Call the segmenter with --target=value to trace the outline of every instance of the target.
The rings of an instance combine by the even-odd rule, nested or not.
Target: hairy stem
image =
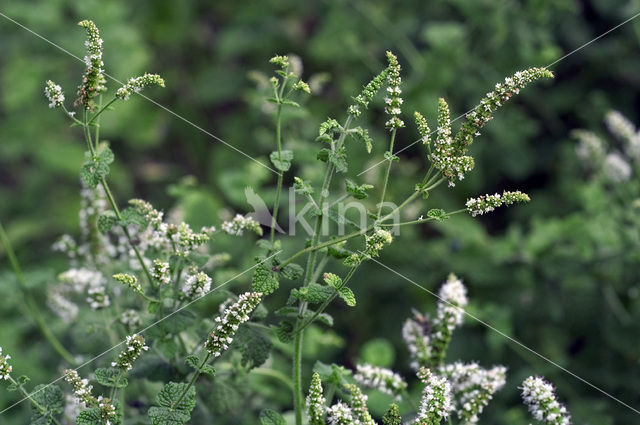
[[[0,242],[6,254],[23,296],[24,301],[31,317],[54,350],[66,361],[71,364],[77,364],[72,354],[68,352],[50,330],[40,312],[40,310],[31,294],[26,282],[13,248],[1,222],[0,223]]]
[[[44,407],[40,405],[37,401],[33,399],[31,395],[24,389],[22,385],[18,385],[18,383],[12,378],[14,377],[9,376],[9,380],[13,385],[17,387],[24,397],[30,401],[34,406],[35,408],[39,410],[43,416],[47,411]],[[60,425],[60,423],[57,419],[50,415],[51,422],[56,425]]]
[[[302,417],[303,403],[301,373],[303,330],[294,333],[293,381],[294,379],[294,401],[296,425],[302,425]],[[331,181],[335,168],[330,161],[327,165],[319,197],[318,205],[322,208],[329,194],[329,189]],[[315,266],[317,250],[308,250],[309,254],[305,271],[303,286],[307,286],[311,279]],[[323,216],[317,215],[312,237],[311,246],[318,245]],[[343,127],[343,131],[336,144],[336,148],[340,148],[344,142],[347,132],[352,120],[351,114],[347,119]],[[298,315],[295,328],[299,326],[300,322],[304,316],[307,306],[307,302],[300,302]]]
[[[382,191],[381,197],[378,209],[377,216],[378,220],[380,218],[385,198],[391,168],[393,161],[393,152],[394,144],[397,130],[398,129],[394,128],[391,134],[388,153],[389,155],[388,164],[383,182]]]
[[[206,364],[209,359],[211,355],[208,351],[207,355],[198,368],[198,369],[194,374],[192,378],[189,382],[176,402],[172,404],[171,410],[173,410],[175,406],[178,406],[185,396],[188,391],[193,385],[197,379],[200,375],[202,367]]]
[[[274,203],[272,219],[270,233],[270,241],[273,245],[275,234],[275,228],[277,224],[277,217],[279,206],[280,201],[280,197],[283,181],[283,172],[280,169],[278,175],[277,184],[276,195]],[[278,159],[281,160],[281,115],[282,105],[283,104],[279,103],[277,108],[276,119],[276,139],[277,145]],[[284,83],[283,86],[284,89]]]

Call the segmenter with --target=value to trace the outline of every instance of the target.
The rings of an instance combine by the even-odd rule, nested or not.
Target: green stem
[[[296,425],[302,425],[302,417],[303,403],[301,373],[303,331],[295,332],[294,339],[293,374],[294,382],[294,402]],[[329,194],[329,189],[333,173],[335,170],[333,164],[328,163],[326,169],[319,197],[318,205],[322,208]],[[314,271],[317,249],[312,250],[308,250],[309,254],[305,271],[303,286],[307,286]],[[317,245],[320,237],[320,231],[322,223],[322,215],[317,215],[311,242],[312,247]],[[345,122],[342,132],[336,144],[335,148],[340,149],[346,137],[347,132],[353,118],[350,114]],[[307,306],[307,302],[301,302],[299,308],[299,313],[296,322],[296,329],[300,321],[304,316]],[[337,243],[332,240],[330,244]]]
[[[27,399],[33,404],[35,408],[39,410],[43,416],[48,410],[45,408],[32,398],[31,394],[30,394],[24,389],[22,385],[18,385],[18,383],[12,378],[14,377],[9,376],[9,381],[15,386],[16,386],[26,399]],[[57,419],[52,416],[50,416],[51,421],[56,425],[60,425],[60,423]]]
[[[178,406],[188,391],[193,385],[197,379],[200,375],[200,371],[205,364],[206,364],[209,359],[211,355],[208,351],[207,354],[205,358],[200,365],[192,378],[176,402],[171,404],[171,409],[172,411],[175,406]]]
[[[67,351],[54,335],[43,318],[37,305],[31,294],[26,282],[13,248],[1,222],[0,223],[0,243],[5,251],[14,274],[22,292],[23,298],[31,317],[39,328],[42,333],[54,350],[66,361],[71,364],[77,364],[72,354]]]
[[[277,186],[276,195],[274,203],[272,219],[270,233],[270,241],[273,245],[275,234],[275,228],[277,224],[277,217],[279,206],[281,192],[283,181],[283,172],[279,170],[277,182]],[[276,139],[277,145],[278,159],[281,160],[281,115],[282,105],[280,102],[277,107],[276,120]]]
[[[338,290],[335,291],[328,299],[323,302],[320,306],[314,313],[311,318],[308,319],[294,331],[296,332],[301,332],[313,322],[328,306],[335,298],[338,294]],[[340,289],[345,286],[351,278],[355,272],[358,266],[353,266],[349,271],[343,280],[341,287],[337,289]]]
[[[99,109],[88,122],[87,125],[92,125],[95,120],[113,103],[119,98],[114,97],[113,99],[112,99],[106,104]]]
[[[377,219],[380,218],[386,194],[386,191],[390,174],[391,167],[393,162],[393,151],[396,133],[398,129],[394,128],[391,134],[388,153],[389,153],[388,165],[386,170],[382,188],[382,192],[377,214]]]
[[[137,258],[152,288],[156,289],[155,283],[149,271],[137,246],[133,242],[133,240],[126,226],[121,224],[121,227],[125,235],[130,246],[134,251]],[[118,221],[122,221],[122,216],[111,192],[104,176],[101,176],[100,181],[109,202],[115,214]],[[96,157],[96,151],[91,136],[90,130],[87,121],[87,115],[85,110],[84,123],[84,130],[86,141],[92,156]],[[96,139],[96,144],[99,142]]]

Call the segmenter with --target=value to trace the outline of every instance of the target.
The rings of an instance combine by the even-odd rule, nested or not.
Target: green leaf
[[[190,420],[190,414],[196,404],[195,397],[195,387],[191,386],[180,402],[179,400],[187,386],[185,383],[168,382],[161,390],[156,398],[156,402],[159,406],[150,407],[148,414],[151,420],[152,425],[182,425],[186,423]]]
[[[189,366],[196,370],[196,371],[206,375],[215,376],[215,369],[211,365],[205,364],[200,368],[201,362],[198,356],[190,355],[185,359],[185,363]]]
[[[324,148],[320,150],[317,155],[317,159],[323,162],[327,162],[331,153],[331,150],[326,148]]]
[[[304,271],[302,267],[295,263],[291,263],[283,267],[280,271],[283,277],[290,280],[295,280],[301,277]]]
[[[346,148],[343,146],[333,151],[329,151],[328,158],[329,162],[333,164],[337,172],[341,173],[345,173],[348,169],[346,153]]]
[[[268,265],[263,262],[257,266],[254,274],[252,278],[252,287],[254,291],[260,292],[264,295],[270,294],[277,290],[279,286],[278,274],[272,270]]]
[[[81,411],[76,420],[76,425],[104,425],[104,421],[102,417],[100,409],[96,407],[87,409]]]
[[[270,354],[272,346],[272,343],[269,337],[262,330],[249,326],[241,326],[238,330],[234,339],[234,344],[242,355],[241,362],[243,366],[248,366],[251,368],[261,366],[268,358]]]
[[[328,286],[317,284],[319,283],[310,283],[307,287],[295,288],[291,290],[290,299],[298,299],[309,303],[310,304],[319,304],[325,301],[331,297],[335,291],[334,289]]]
[[[367,153],[371,153],[372,149],[372,140],[367,130],[360,127],[356,127],[349,132],[349,135],[356,140],[364,143],[367,151]]]
[[[20,388],[19,387],[27,383],[27,382],[31,380],[25,375],[21,375],[16,381],[16,383],[11,383],[7,386],[7,390],[11,392],[16,391]]]
[[[282,320],[279,324],[275,329],[276,336],[277,336],[279,341],[283,343],[288,343],[293,341],[293,332],[294,326],[292,322],[288,320]]]
[[[127,207],[121,211],[121,215],[122,219],[120,223],[124,226],[126,226],[130,224],[134,224],[139,226],[143,228],[148,225],[146,218],[134,207]]]
[[[64,412],[64,405],[62,393],[59,387],[55,385],[47,386],[41,384],[34,388],[33,400],[45,409],[44,413],[34,406],[32,406],[32,414],[31,418],[32,424],[38,424],[47,425],[53,422],[51,418]]]
[[[346,189],[348,193],[356,199],[365,199],[368,195],[367,191],[375,186],[368,184],[359,185],[349,179],[345,180],[346,185]]]
[[[286,99],[283,99],[281,103],[284,105],[295,106],[293,107],[298,107],[300,106],[297,102]]]
[[[388,151],[384,153],[384,156],[385,160],[394,161],[399,161],[399,157],[395,155],[391,152]]]
[[[442,209],[431,209],[427,212],[427,216],[432,219],[439,222],[442,222],[448,218],[445,211]]]
[[[106,211],[99,216],[97,225],[99,231],[103,234],[107,234],[113,227],[117,223],[117,219],[113,211],[109,210],[110,211]]]
[[[325,283],[336,290],[341,287],[343,283],[341,278],[338,276],[332,273],[325,273],[323,276]]]
[[[100,182],[102,177],[109,174],[109,164],[113,163],[114,157],[113,152],[105,145],[97,154],[94,158],[88,153],[86,154],[87,158],[81,169],[81,177],[86,183],[92,187],[96,187]]]
[[[294,177],[294,189],[295,193],[305,196],[307,195],[311,195],[314,191],[313,187],[311,185],[310,181],[305,181],[298,177]]]
[[[328,135],[332,136],[335,133],[342,132],[342,127],[336,119],[329,118],[324,122],[320,124],[319,131],[319,136]]]
[[[260,415],[261,425],[286,425],[286,421],[280,414],[273,410],[266,409],[261,411]]]
[[[322,382],[330,385],[334,385],[339,388],[342,388],[345,384],[349,383],[349,377],[352,373],[351,371],[341,366],[334,364],[329,365],[321,362],[317,360],[313,368],[313,371],[319,374]]]
[[[123,374],[121,370],[114,368],[100,368],[95,371],[95,380],[102,385],[107,387],[120,388],[125,388],[128,384],[128,380]]]
[[[352,307],[356,305],[356,301],[355,296],[351,289],[345,286],[338,288],[338,294],[341,299],[343,299],[348,306]]]
[[[158,310],[160,306],[160,303],[158,302],[150,302],[148,308],[148,312],[151,314],[155,314]]]
[[[344,246],[346,243],[346,241],[343,242],[334,244],[327,247],[327,254],[337,259],[342,259],[346,258],[352,254],[352,251],[345,249]]]
[[[151,420],[151,425],[182,425],[187,423],[190,419],[190,414],[185,413],[181,411],[173,411],[166,407],[159,407],[153,406],[148,410],[148,415]]]
[[[334,323],[333,317],[327,313],[320,313],[316,318],[316,320],[318,320],[326,325],[330,327],[332,327]]]
[[[293,159],[293,152],[289,150],[282,150],[280,154],[276,151],[270,153],[270,159],[276,169],[282,172],[285,172],[289,170],[291,166],[291,162]]]

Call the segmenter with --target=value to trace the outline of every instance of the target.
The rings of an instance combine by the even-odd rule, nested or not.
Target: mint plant
[[[64,235],[53,247],[69,257],[70,269],[60,274],[48,295],[48,305],[66,323],[82,323],[85,334],[107,336],[111,349],[91,359],[105,345],[75,337],[74,355],[68,354],[35,312],[31,312],[45,334],[67,364],[64,389],[52,384],[26,391],[26,378],[13,379],[9,356],[0,357],[1,376],[24,394],[35,410],[33,423],[112,425],[134,422],[154,425],[207,423],[218,417],[206,400],[223,403],[252,397],[246,383],[251,374],[263,374],[291,384],[290,406],[295,424],[376,424],[361,388],[375,388],[411,404],[407,381],[395,372],[370,365],[359,365],[353,377],[338,365],[317,369],[304,402],[303,338],[312,326],[332,326],[333,318],[326,312],[337,298],[350,307],[357,307],[357,289],[349,285],[362,263],[377,258],[402,226],[444,221],[464,211],[474,216],[531,199],[519,190],[472,197],[455,212],[433,207],[423,216],[404,222],[395,220],[406,207],[426,200],[444,181],[451,187],[473,170],[474,160],[467,150],[497,109],[532,81],[553,76],[546,68],[532,68],[515,74],[494,86],[454,133],[448,103],[440,98],[434,133],[422,113],[414,112],[415,125],[427,150],[425,171],[417,178],[412,192],[394,203],[388,190],[394,163],[401,161],[394,151],[404,125],[401,67],[395,54],[386,52],[387,65],[354,98],[341,121],[330,117],[320,124],[317,139],[321,184],[292,175],[296,165],[293,151],[286,148],[287,128],[283,128],[282,110],[301,107],[297,100],[312,93],[288,56],[278,55],[269,60],[275,68],[267,101],[274,104],[275,150],[268,156],[277,177],[272,215],[267,223],[240,214],[222,223],[195,230],[174,211],[164,214],[145,200],[133,199],[123,208],[112,191],[108,180],[115,155],[100,133],[102,114],[149,86],[165,87],[164,79],[152,73],[130,79],[108,99],[102,57],[103,42],[94,23],[86,20],[78,23],[87,32],[85,69],[72,110],[67,108],[63,89],[53,81],[45,82],[45,94],[52,109],[60,109],[82,133],[87,147],[85,162],[79,167],[82,189],[79,238]],[[441,290],[437,312],[432,321],[421,317],[409,319],[402,329],[422,391],[421,402],[407,412],[392,404],[383,418],[383,424],[398,424],[407,418],[418,424],[439,424],[456,411],[459,423],[474,423],[494,393],[504,385],[505,370],[501,367],[486,370],[475,364],[445,363],[447,350],[454,329],[461,324],[467,300],[466,287],[452,274]],[[364,124],[356,125],[381,91],[384,95],[385,130],[389,131],[383,181],[373,185],[345,177],[351,162],[346,144],[355,143],[369,155],[377,143]],[[306,216],[314,222],[305,247],[296,247],[295,239],[276,235],[284,182],[293,181],[292,190],[310,204]],[[215,238],[222,233],[238,237],[257,236],[254,266],[222,283],[215,276],[224,272],[218,261],[224,253],[215,252]],[[563,423],[566,412],[553,404],[548,389],[538,381],[527,383],[526,403],[535,407],[534,417],[550,423]],[[236,295],[230,292],[215,316],[209,309],[198,309],[195,303],[250,270],[252,290]],[[291,354],[291,379],[282,370],[263,368],[275,349]],[[285,424],[280,412],[253,405],[245,411],[265,424]],[[337,204],[347,198],[359,203],[364,213],[360,225],[345,215]],[[283,280],[291,281],[284,306],[271,306],[274,292],[284,293]],[[330,195],[339,186],[347,194],[335,202]],[[0,240],[6,248],[10,245],[2,230]],[[328,367],[330,393],[324,393]],[[122,345],[116,357],[110,352]],[[20,275],[17,260],[13,269]],[[337,393],[342,401],[332,402]]]

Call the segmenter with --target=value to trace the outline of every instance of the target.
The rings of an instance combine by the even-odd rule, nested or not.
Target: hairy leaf
[[[252,287],[254,291],[260,292],[264,295],[270,294],[277,290],[279,286],[278,274],[272,270],[267,264],[262,263],[257,266],[252,279]]]
[[[261,425],[286,425],[286,421],[284,419],[280,414],[273,410],[267,409],[261,411],[260,415]]]
[[[125,388],[128,384],[128,380],[122,373],[119,369],[113,368],[99,368],[94,373],[96,381],[102,385],[108,387],[121,388]]]
[[[368,184],[359,185],[349,179],[345,180],[346,185],[346,189],[348,193],[356,199],[365,199],[368,195],[367,191],[375,186]]]
[[[289,150],[281,150],[280,154],[276,151],[271,152],[270,159],[274,166],[278,171],[285,172],[289,170],[291,166],[291,162],[293,159],[293,152]]]

